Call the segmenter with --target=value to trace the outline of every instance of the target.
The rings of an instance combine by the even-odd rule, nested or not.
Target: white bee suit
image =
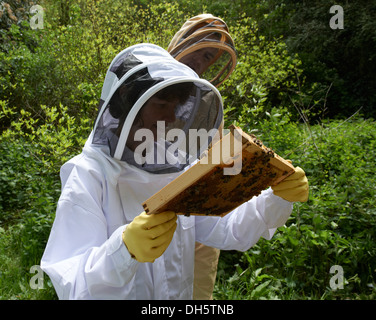
[[[142,165],[131,164],[121,159],[128,158],[114,146],[111,137],[102,145],[96,137],[100,117],[81,154],[64,164],[61,170],[62,192],[57,207],[56,216],[40,266],[49,276],[60,299],[192,299],[195,241],[224,250],[247,250],[258,241],[261,236],[267,239],[271,238],[276,228],[284,224],[292,210],[292,204],[274,195],[270,188],[241,206],[223,218],[200,216],[178,216],[177,227],[169,247],[154,263],[141,263],[132,258],[122,240],[122,233],[129,223],[143,211],[142,203],[187,169],[191,165],[180,166],[178,171],[176,165],[170,170],[164,166],[156,171],[143,169]],[[116,90],[105,81],[102,97],[102,114],[106,114],[106,106],[111,95]],[[137,50],[150,50],[168,60],[164,50],[152,45],[139,45],[131,49],[137,58]],[[198,79],[197,75],[175,62],[170,62],[187,72],[192,79]],[[113,78],[112,82],[113,86],[118,86],[120,80]],[[118,160],[113,154],[122,155]],[[222,117],[219,107],[218,118]],[[107,96],[103,94],[105,90],[109,92]],[[220,123],[214,123],[217,129]]]

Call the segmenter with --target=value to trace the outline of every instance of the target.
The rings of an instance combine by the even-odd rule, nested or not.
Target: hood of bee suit
[[[203,14],[194,17],[185,22],[182,27],[175,35],[171,41],[167,49],[174,58],[180,61],[189,54],[207,49],[216,49],[206,69],[200,76],[210,82],[217,87],[227,79],[234,70],[236,63],[236,52],[234,42],[229,32],[228,27],[223,20],[210,14]]]
[[[221,124],[223,113],[222,99],[217,89],[209,82],[200,78],[192,69],[177,61],[164,49],[152,44],[140,44],[128,48],[119,53],[112,62],[107,72],[102,89],[99,112],[94,127],[92,135],[91,146],[106,146],[110,157],[118,161],[124,161],[150,173],[168,173],[181,171],[188,165],[194,162],[208,147]]]

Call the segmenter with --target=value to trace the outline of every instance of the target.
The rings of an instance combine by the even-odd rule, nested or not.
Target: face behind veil
[[[236,63],[236,52],[234,42],[229,32],[228,27],[223,20],[210,14],[203,14],[194,17],[185,22],[182,27],[175,35],[168,46],[168,50],[175,59],[191,67],[201,78],[206,79],[217,87],[225,81],[234,70]]]
[[[158,173],[178,172],[197,159],[208,147],[221,124],[223,113],[221,96],[214,86],[207,81],[199,78],[197,74],[189,67],[177,61],[165,50],[157,46],[149,44],[139,44],[126,49],[117,55],[110,65],[103,85],[99,112],[93,132],[92,145],[108,146],[109,153],[114,159],[127,162],[149,172]]]

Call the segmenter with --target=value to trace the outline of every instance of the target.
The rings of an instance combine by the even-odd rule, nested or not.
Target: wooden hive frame
[[[223,217],[241,204],[260,194],[262,190],[278,183],[294,172],[294,167],[287,161],[262,144],[255,136],[246,134],[239,128],[231,126],[230,132],[208,150],[207,154],[198,162],[167,185],[143,203],[144,210],[148,215],[170,210],[179,214],[192,215],[209,215]],[[221,157],[217,158],[219,153]]]

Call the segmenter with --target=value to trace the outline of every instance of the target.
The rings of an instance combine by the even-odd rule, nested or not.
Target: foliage
[[[59,171],[61,165],[65,162],[83,146],[84,137],[88,135],[91,126],[88,119],[76,119],[67,114],[67,107],[51,108],[41,105],[42,119],[32,119],[29,112],[23,110],[17,122],[13,122],[8,130],[4,131],[0,139],[0,162],[2,169],[0,173],[0,205],[1,241],[0,260],[4,261],[5,265],[19,270],[6,272],[0,276],[0,283],[9,279],[19,279],[21,284],[14,283],[10,292],[0,292],[0,297],[5,294],[9,297],[13,294],[25,298],[29,295],[33,298],[35,293],[31,293],[26,281],[31,266],[39,265],[41,256],[45,247],[53,220],[57,202],[60,192]],[[9,286],[0,285],[1,288]],[[10,278],[12,273],[15,278]],[[53,292],[52,287],[48,290]],[[47,292],[47,297],[51,294]]]
[[[268,0],[266,1],[249,1],[248,11],[259,22],[260,33],[271,39],[281,36],[285,39],[289,52],[298,54],[302,62],[303,73],[309,83],[320,83],[320,88],[331,88],[327,97],[327,115],[332,117],[339,114],[349,116],[362,106],[364,111],[367,116],[375,117],[375,105],[376,101],[375,90],[376,86],[375,77],[375,59],[376,33],[374,16],[376,12],[376,3],[372,1],[330,1],[322,0],[312,1]],[[342,5],[344,16],[344,29],[330,29],[329,20],[335,15],[328,12],[333,5]]]
[[[259,119],[265,118],[268,112],[270,113],[272,108],[277,105],[281,107],[291,108],[290,98],[298,89],[297,76],[301,73],[299,60],[290,56],[287,52],[286,46],[283,42],[273,41],[266,41],[265,36],[258,36],[258,28],[255,21],[244,15],[238,21],[230,30],[237,45],[238,61],[236,68],[230,79],[226,81],[223,87],[223,97],[226,104],[226,121],[231,122],[238,121],[249,130],[251,126],[255,125],[255,119]]]
[[[0,2],[0,29],[5,29],[10,27],[16,23],[20,23],[25,20],[28,20],[31,6],[38,3],[38,1],[18,0],[9,0]]]
[[[375,197],[375,166],[376,134],[374,122],[359,118],[351,121],[334,121],[312,126],[309,131],[306,126],[287,123],[280,125],[271,121],[265,121],[259,132],[267,146],[271,146],[283,156],[293,151],[289,156],[293,163],[304,168],[310,183],[310,197],[307,203],[294,205],[293,213],[284,227],[280,228],[271,241],[261,240],[250,250],[244,253],[222,252],[219,267],[215,297],[222,299],[234,298],[267,299],[374,299],[375,295],[376,264],[375,229],[376,222]],[[330,268],[334,265],[340,265],[344,270],[345,281],[344,289],[332,290],[330,286]],[[235,264],[236,270],[231,269]]]
[[[125,5],[124,1],[92,0],[80,0],[65,6],[66,1],[44,1],[46,11],[43,29],[34,30],[30,28],[29,21],[25,20],[17,24],[11,24],[8,29],[1,30],[0,55],[0,97],[17,111],[10,117],[0,118],[0,131],[8,127],[11,121],[16,120],[20,110],[27,110],[34,118],[39,117],[39,104],[53,106],[61,104],[67,106],[69,115],[94,118],[102,84],[108,66],[115,55],[128,46],[143,42],[153,42],[166,48],[175,31],[171,28],[188,18],[183,13],[176,10],[176,4],[159,4],[146,9]],[[140,23],[147,21],[147,25]]]

